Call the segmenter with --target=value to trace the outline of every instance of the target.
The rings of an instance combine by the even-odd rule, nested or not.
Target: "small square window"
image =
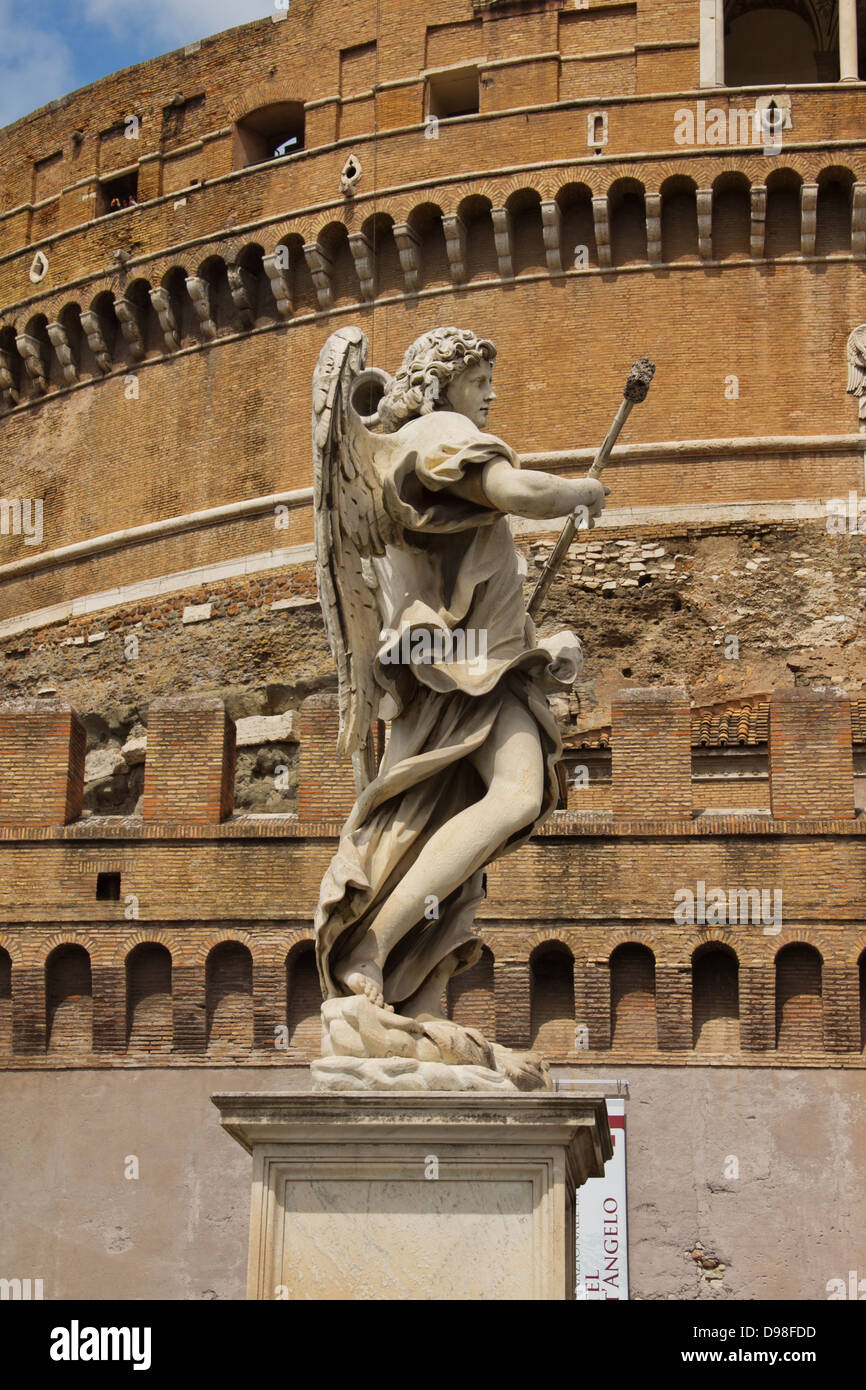
[[[97,874],[96,897],[97,901],[120,901],[121,876],[120,872],[101,872]]]
[[[137,171],[100,182],[98,187],[97,204],[97,216],[102,216],[137,205],[138,175]]]
[[[473,66],[432,74],[429,78],[428,113],[440,119],[477,114],[480,108],[480,89],[478,68]]]

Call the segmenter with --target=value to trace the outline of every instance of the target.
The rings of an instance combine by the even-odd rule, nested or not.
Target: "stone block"
[[[612,1149],[604,1099],[552,1094],[464,1094],[449,1092],[405,1095],[227,1093],[214,1096],[224,1128],[254,1157],[248,1278],[249,1299],[477,1301],[574,1299],[575,1293],[575,1191],[588,1177],[601,1176]]]

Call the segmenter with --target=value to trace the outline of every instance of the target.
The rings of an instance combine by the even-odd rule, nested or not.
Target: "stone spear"
[[[608,461],[613,447],[634,405],[645,401],[655,372],[655,365],[648,357],[642,357],[634,365],[629,373],[624,389],[622,401],[609,431],[595,457],[588,473],[589,477],[598,478]],[[578,528],[576,514],[579,509],[567,519],[556,545],[538,580],[527,607],[528,615],[534,620],[537,616],[550,586],[559,570]],[[588,529],[592,529],[594,523],[592,518],[588,517]]]

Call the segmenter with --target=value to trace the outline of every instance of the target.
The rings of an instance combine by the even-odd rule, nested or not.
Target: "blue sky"
[[[0,128],[50,101],[117,70],[226,29],[275,12],[276,0],[68,0],[0,0]]]

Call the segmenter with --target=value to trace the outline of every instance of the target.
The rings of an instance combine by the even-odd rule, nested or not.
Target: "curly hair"
[[[407,350],[401,365],[379,405],[379,418],[386,433],[394,432],[410,419],[430,413],[453,380],[465,370],[486,361],[492,364],[496,357],[496,346],[489,340],[480,338],[470,330],[453,327],[439,327],[419,337]]]

